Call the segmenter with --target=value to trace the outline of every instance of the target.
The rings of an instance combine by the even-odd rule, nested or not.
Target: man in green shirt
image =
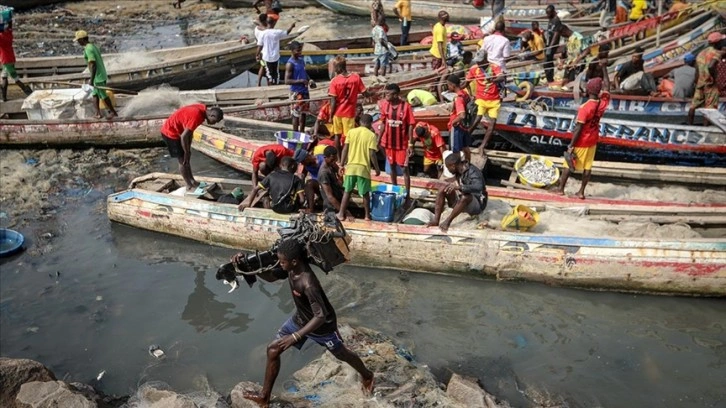
[[[96,117],[101,119],[100,102],[102,99],[111,114],[108,119],[118,116],[105,90],[107,79],[107,74],[100,50],[96,45],[90,42],[86,31],[80,30],[75,33],[75,39],[80,45],[84,47],[84,57],[88,64],[88,68],[90,72],[89,84],[94,87],[93,92],[96,110]]]

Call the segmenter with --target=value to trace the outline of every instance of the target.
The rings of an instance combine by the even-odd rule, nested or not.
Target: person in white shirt
[[[505,25],[504,21],[500,20],[495,23],[495,32],[485,37],[482,43],[482,50],[485,51],[488,57],[488,61],[494,63],[500,67],[504,73],[506,70],[506,60],[511,56],[511,45],[509,40],[504,35]]]
[[[254,31],[254,36],[257,44],[261,44],[260,39],[260,34],[268,28],[267,21],[267,13],[261,13],[258,17]],[[265,67],[261,62],[260,64],[258,72],[257,86],[260,87],[263,76],[265,73]]]
[[[291,32],[295,26],[294,22],[287,31],[274,28],[275,23],[274,19],[268,17],[267,22],[269,28],[259,31],[257,51],[257,60],[262,62],[266,69],[266,75],[268,79],[268,85],[277,85],[279,80],[280,40]]]

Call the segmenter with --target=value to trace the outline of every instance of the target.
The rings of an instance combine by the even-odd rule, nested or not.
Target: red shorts
[[[393,166],[394,164],[405,168],[408,164],[408,157],[406,149],[390,149],[386,148],[385,151],[386,157],[390,165]]]

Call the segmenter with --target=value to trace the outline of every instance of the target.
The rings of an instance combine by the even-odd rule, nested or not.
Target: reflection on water
[[[412,350],[418,362],[431,366],[439,377],[446,380],[451,371],[478,377],[492,392],[521,407],[564,401],[570,406],[721,406],[726,399],[723,381],[726,376],[726,303],[721,300],[639,296],[553,288],[537,284],[476,280],[346,266],[320,279],[341,320],[378,329]],[[58,215],[69,227],[54,244],[54,251],[40,258],[24,254],[0,263],[0,353],[4,356],[36,358],[53,369],[59,378],[87,382],[103,370],[107,372],[99,387],[109,393],[130,394],[140,382],[163,380],[179,391],[203,390],[205,383],[225,394],[240,380],[262,381],[266,345],[294,309],[286,284],[261,283],[232,292],[213,277],[218,265],[230,258],[234,251],[109,223],[99,201],[88,200],[70,206]],[[292,351],[284,354],[280,385],[297,369],[323,352],[320,347],[308,341],[302,352]],[[193,155],[195,170],[236,176],[214,162]],[[168,356],[160,361],[147,354],[149,345],[159,344]]]

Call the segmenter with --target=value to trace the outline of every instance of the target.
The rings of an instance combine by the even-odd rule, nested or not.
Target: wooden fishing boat
[[[440,10],[445,10],[449,13],[451,22],[458,22],[479,23],[482,17],[491,17],[491,8],[487,7],[479,9],[462,2],[447,0],[434,1],[430,0],[417,0],[412,8],[412,18],[417,19],[435,19]],[[370,2],[366,0],[317,0],[321,5],[333,11],[343,14],[370,16]],[[532,3],[526,5],[519,1],[516,5],[505,8],[504,17],[518,20],[531,19],[541,19],[546,17],[544,4]],[[395,0],[383,0],[383,6],[386,11],[391,10],[395,4]],[[559,8],[569,10],[577,15],[578,11],[568,3],[560,3]],[[593,6],[587,5],[577,5],[580,10],[591,10]]]
[[[112,120],[98,119],[52,120],[0,120],[0,145],[4,148],[18,147],[23,148],[95,147],[124,147],[161,146],[160,129],[167,115],[160,116],[154,116],[131,118],[121,118]]]
[[[167,84],[182,89],[199,89],[212,88],[255,66],[256,44],[242,44],[236,41],[225,42],[151,51],[145,53],[143,58],[130,56],[126,54],[110,54],[105,57],[108,73],[108,86],[131,91],[136,91],[155,85]],[[35,90],[40,89],[65,88],[79,86],[88,82],[88,74],[82,72],[85,65],[83,57],[48,57],[19,59],[16,64],[16,68],[23,81]],[[14,85],[9,90],[16,92],[9,96],[16,97],[21,91]],[[299,33],[287,37],[282,41],[283,45],[295,38]],[[37,69],[47,76],[37,76],[32,72]],[[53,67],[55,73],[48,75],[48,67]],[[134,64],[138,59],[140,64]]]
[[[499,279],[516,279],[583,288],[638,292],[708,296],[726,296],[726,241],[719,239],[677,240],[568,236],[507,232],[488,229],[471,230],[452,228],[445,234],[435,227],[357,221],[343,223],[351,239],[350,250],[352,264],[426,272],[459,274],[467,276],[490,276]],[[279,215],[270,210],[249,208],[241,212],[233,204],[221,204],[192,196],[171,194],[184,184],[178,175],[151,174],[133,180],[128,190],[110,195],[107,201],[107,212],[110,220],[145,229],[197,240],[209,244],[249,250],[267,250],[278,237],[277,228],[289,226],[289,215]],[[199,182],[216,183],[212,195],[223,194],[240,185],[240,181],[198,177]]]
[[[627,219],[660,223],[680,222],[697,225],[726,225],[726,203],[687,203],[590,197],[585,202],[577,198],[558,195],[547,191],[515,189],[493,186],[488,186],[487,190],[490,198],[495,198],[514,204],[525,204],[542,208],[546,207],[564,209],[576,207],[585,208],[588,215],[608,220],[618,220]],[[254,123],[252,135],[256,139],[250,139],[230,133],[237,129],[244,129],[249,122],[243,119],[234,118],[225,121],[226,131],[201,125],[194,133],[192,147],[196,150],[237,170],[248,173],[252,171],[250,159],[257,148],[273,142],[271,137],[272,131],[280,129],[290,129],[286,127],[275,128],[275,124]],[[412,198],[432,200],[438,190],[447,184],[443,181],[427,178],[411,177]],[[372,175],[372,180],[386,184],[390,178],[386,175],[376,176]],[[722,185],[726,184],[726,180],[720,179]],[[244,134],[250,135],[246,128]],[[726,175],[726,169],[720,175]]]
[[[720,129],[714,126],[696,126],[630,121],[612,118],[607,116],[602,118],[596,160],[642,163],[713,167],[726,167],[726,134]],[[569,140],[575,123],[573,114],[557,112],[540,112],[506,105],[500,108],[495,129],[497,134],[523,152],[560,157]],[[446,130],[449,115],[446,109],[438,105],[413,111],[416,118],[434,124],[438,129]]]

